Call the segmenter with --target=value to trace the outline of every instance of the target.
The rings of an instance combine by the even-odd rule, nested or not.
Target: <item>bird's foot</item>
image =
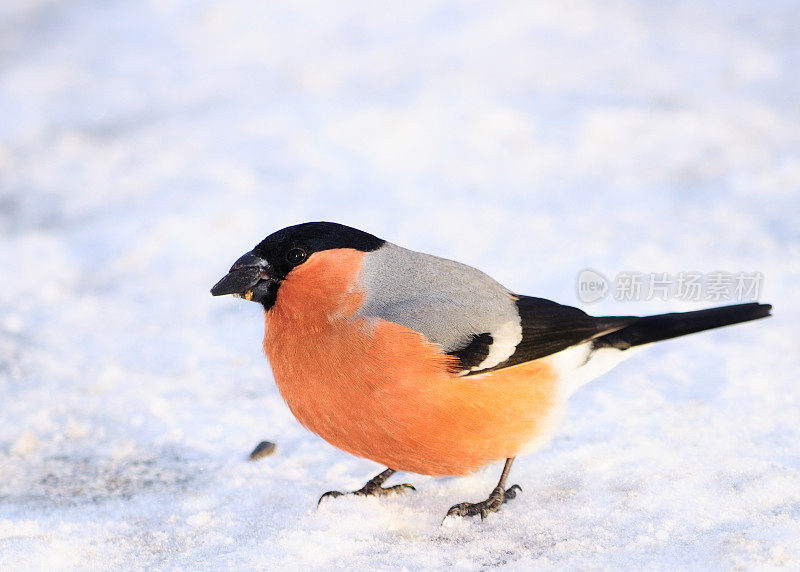
[[[497,512],[503,504],[516,497],[517,491],[522,491],[521,487],[515,484],[505,490],[497,487],[489,496],[486,500],[476,503],[463,502],[455,505],[449,509],[447,516],[475,516],[480,515],[482,520],[491,512]]]
[[[414,486],[407,483],[396,485],[389,487],[385,487],[371,479],[364,487],[356,491],[345,493],[338,491],[330,491],[323,494],[318,501],[318,506],[325,498],[334,498],[345,495],[368,496],[382,496],[401,493],[407,490],[416,490]]]

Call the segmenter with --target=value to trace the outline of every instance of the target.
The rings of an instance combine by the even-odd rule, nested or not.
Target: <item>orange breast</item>
[[[338,448],[398,470],[434,475],[462,475],[489,462],[513,456],[547,430],[559,398],[554,370],[541,360],[482,375],[460,378],[451,373],[452,359],[417,333],[399,324],[354,316],[363,298],[355,286],[362,254],[343,250],[317,253],[289,276],[280,289],[275,307],[266,314],[265,348],[280,392],[299,422]],[[321,270],[327,279],[317,280]]]

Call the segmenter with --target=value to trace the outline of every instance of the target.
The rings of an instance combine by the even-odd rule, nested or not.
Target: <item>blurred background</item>
[[[4,0],[0,6],[0,562],[9,565],[103,566],[288,565],[450,566],[628,564],[799,565],[800,469],[796,328],[800,313],[800,6],[795,2],[704,1],[418,2]],[[468,524],[441,531],[437,520],[452,503],[478,496],[496,476],[492,471],[461,480],[419,479],[417,497],[338,505],[318,514],[312,505],[325,489],[357,487],[376,467],[336,451],[301,429],[281,402],[259,347],[264,323],[257,305],[210,297],[208,290],[238,256],[279,227],[313,219],[354,225],[400,245],[471,263],[516,291],[577,305],[575,278],[587,266],[603,272],[762,271],[762,300],[776,304],[775,318],[652,349],[649,360],[630,362],[577,395],[555,444],[514,466],[528,497],[484,524],[493,541]],[[621,303],[610,297],[586,309],[595,314],[655,313],[701,307],[674,299]],[[277,455],[251,465],[243,459],[261,438],[278,442]]]

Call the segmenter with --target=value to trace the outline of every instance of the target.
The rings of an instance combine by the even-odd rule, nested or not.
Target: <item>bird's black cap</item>
[[[363,231],[337,223],[327,222],[310,222],[287,227],[268,236],[251,251],[239,258],[229,271],[210,291],[214,295],[236,294],[260,303],[267,309],[271,308],[277,297],[277,291],[281,281],[286,278],[291,269],[300,264],[315,252],[340,248],[349,248],[365,252],[373,251],[382,246],[385,241]]]
[[[252,250],[255,254],[264,258],[271,266],[276,266],[285,261],[286,255],[291,248],[302,248],[310,255],[315,252],[340,248],[349,248],[365,252],[373,251],[383,245],[385,241],[363,231],[337,223],[329,222],[308,222],[284,228],[268,236]]]

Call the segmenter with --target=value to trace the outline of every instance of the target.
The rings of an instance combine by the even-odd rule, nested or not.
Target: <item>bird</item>
[[[413,484],[383,485],[397,471],[436,476],[463,476],[491,463],[505,462],[498,484],[483,501],[456,503],[445,516],[486,518],[521,491],[520,485],[505,486],[514,458],[544,446],[558,428],[568,397],[584,384],[601,375],[648,344],[714,328],[770,316],[771,305],[753,302],[693,311],[644,316],[591,316],[580,309],[541,298],[514,293],[481,271],[458,262],[404,248],[366,232],[334,222],[307,222],[277,230],[239,258],[210,292],[215,296],[232,294],[263,306],[265,323],[263,347],[279,392],[297,421],[336,448],[387,467],[355,492],[328,491],[318,501],[344,494],[371,496],[414,490]]]

